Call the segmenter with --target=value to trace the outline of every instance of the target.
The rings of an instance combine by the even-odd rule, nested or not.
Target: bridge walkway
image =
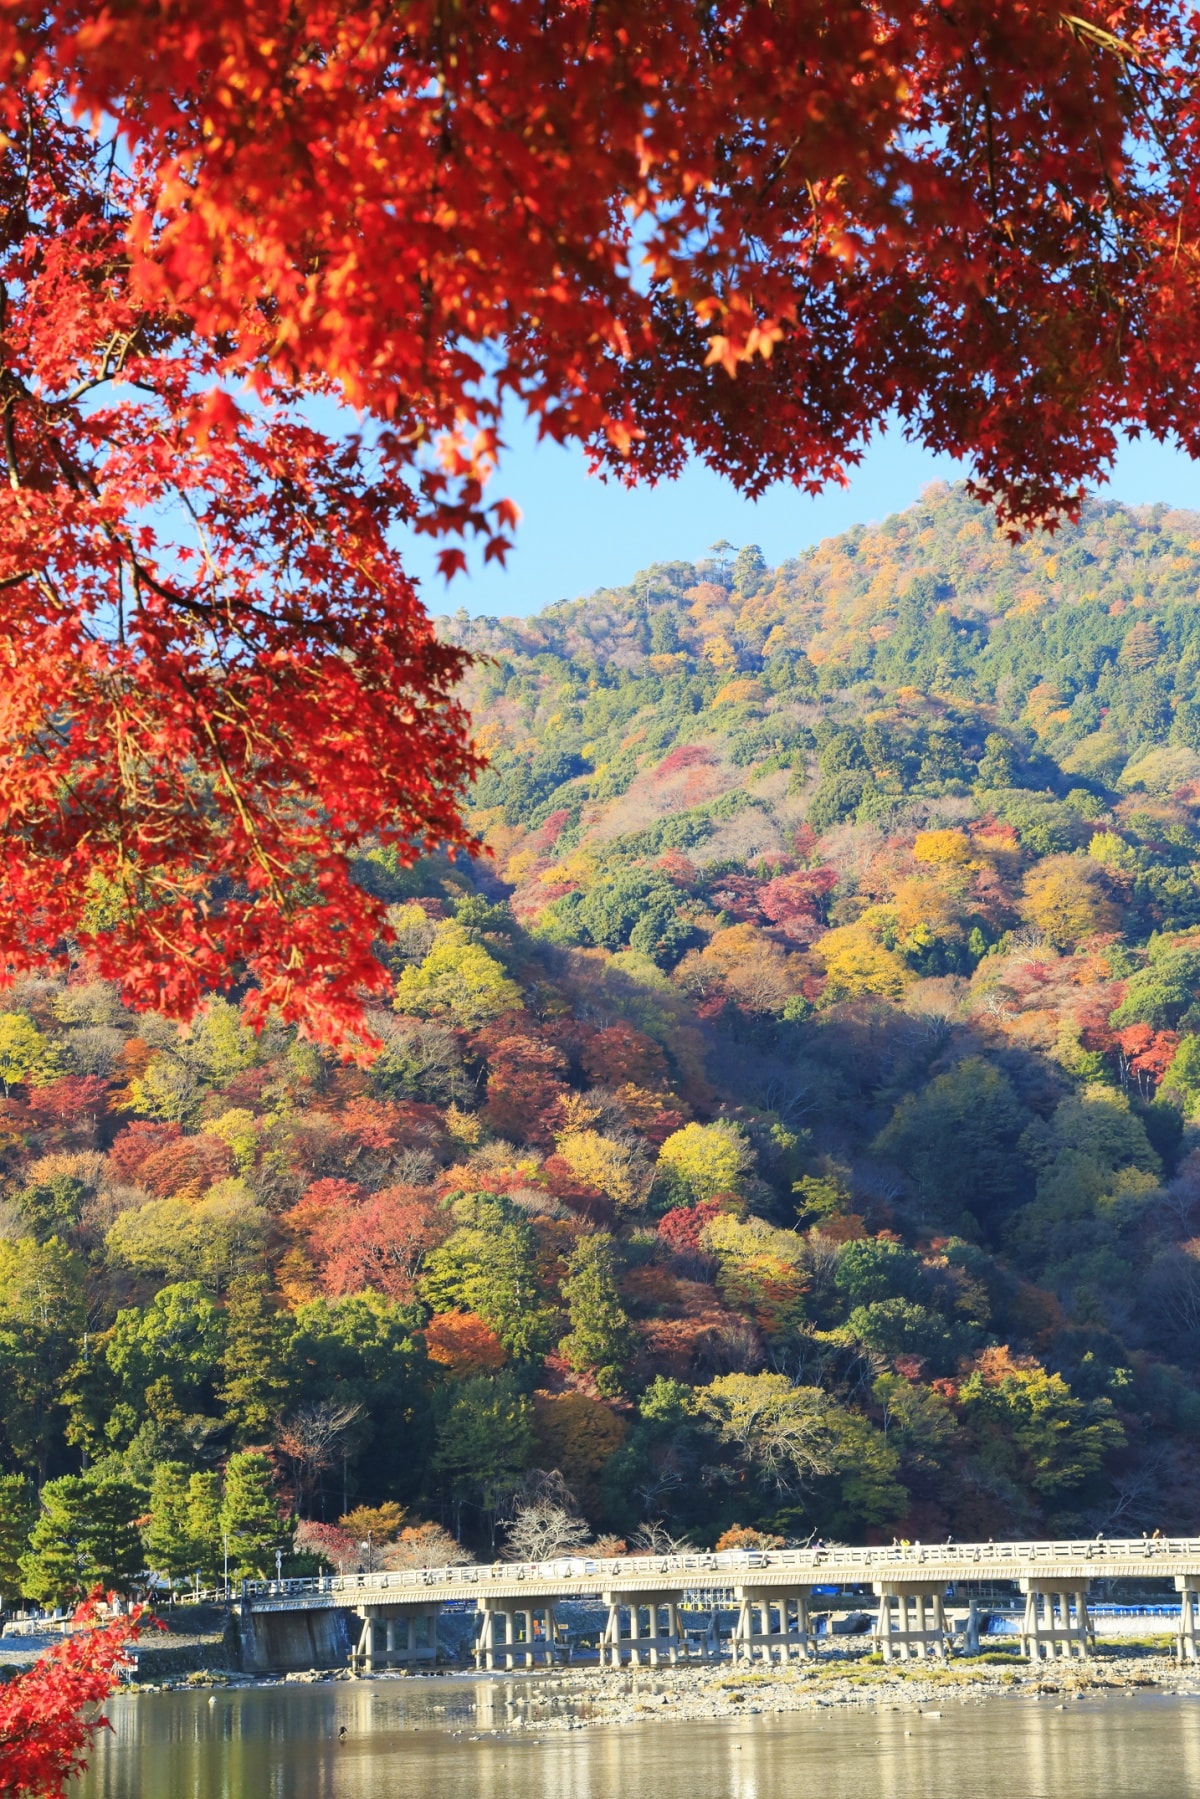
[[[1027,1657],[1086,1655],[1095,1638],[1088,1612],[1088,1593],[1096,1580],[1173,1584],[1181,1599],[1176,1651],[1182,1659],[1197,1660],[1200,1637],[1200,1539],[1145,1538],[875,1546],[818,1545],[799,1549],[686,1553],[597,1559],[571,1554],[532,1564],[498,1563],[242,1582],[236,1600],[253,1614],[338,1608],[358,1613],[363,1628],[352,1661],[359,1670],[437,1660],[437,1615],[446,1604],[472,1605],[480,1620],[475,1646],[476,1664],[484,1669],[544,1666],[567,1653],[555,1609],[565,1601],[596,1601],[607,1613],[598,1648],[601,1666],[647,1665],[728,1654],[740,1662],[809,1656],[818,1644],[809,1620],[815,1594],[870,1592],[877,1616],[872,1641],[887,1659],[946,1655],[952,1644],[945,1597],[969,1598],[981,1588],[1009,1582],[1026,1596],[1019,1644]],[[723,1638],[717,1620],[721,1607],[736,1611],[734,1630]],[[703,1632],[684,1627],[683,1612],[707,1611]]]

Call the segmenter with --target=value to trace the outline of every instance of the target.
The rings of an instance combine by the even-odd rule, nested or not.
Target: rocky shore
[[[1118,1649],[1101,1648],[1094,1660],[1032,1664],[995,1654],[956,1659],[944,1665],[918,1663],[879,1665],[872,1658],[837,1656],[802,1664],[742,1669],[704,1666],[548,1675],[513,1697],[503,1730],[545,1733],[657,1719],[691,1720],[822,1712],[836,1708],[863,1708],[906,1712],[937,1719],[941,1705],[977,1702],[1007,1695],[1064,1706],[1074,1701],[1120,1693],[1200,1693],[1200,1668],[1180,1667],[1165,1647],[1122,1644]]]

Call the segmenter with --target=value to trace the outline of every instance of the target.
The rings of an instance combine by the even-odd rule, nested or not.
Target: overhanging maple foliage
[[[0,926],[16,960],[50,956],[73,930],[131,995],[187,1011],[204,987],[249,969],[268,1003],[328,1034],[354,1021],[354,989],[383,978],[369,946],[381,918],[348,879],[346,851],[380,829],[405,848],[461,837],[454,797],[472,762],[449,695],[459,663],[435,644],[386,536],[395,521],[504,549],[512,510],[484,500],[504,395],[514,393],[552,438],[586,443],[597,464],[629,480],[673,474],[694,453],[754,494],[781,477],[813,489],[842,473],[880,420],[896,412],[923,442],[971,459],[979,485],[1017,523],[1053,518],[1108,461],[1120,428],[1170,434],[1198,449],[1196,31],[1185,7],[1162,0],[1061,11],[1018,0],[940,4],[642,0],[372,4],[333,0],[124,0],[121,5],[0,8],[0,65],[5,71],[5,397],[10,490],[0,525],[10,682],[0,783],[10,894]],[[325,442],[287,408],[329,390],[385,422],[376,468]],[[145,533],[168,493],[203,524],[191,564]],[[67,122],[69,107],[120,130],[122,167]],[[115,383],[111,401],[79,391]]]
[[[104,1623],[100,1617],[99,1594],[95,1592],[75,1614],[81,1628],[0,1689],[0,1795],[37,1795],[41,1799],[61,1799],[73,1777],[87,1767],[87,1751],[98,1732],[110,1726],[95,1707],[112,1693],[123,1669],[129,1666],[128,1647],[139,1638],[146,1609],[139,1606]]]
[[[135,1001],[187,1016],[210,990],[252,978],[248,1014],[259,1019],[270,1006],[330,1037],[357,1022],[361,993],[387,980],[371,946],[383,928],[383,907],[350,878],[350,853],[370,840],[394,845],[402,862],[439,843],[465,843],[456,800],[474,765],[462,712],[449,696],[465,659],[439,643],[388,539],[414,503],[381,440],[369,459],[357,441],[333,443],[306,421],[296,386],[274,378],[268,404],[236,403],[220,380],[223,345],[205,343],[185,316],[134,293],[124,234],[146,192],[137,175],[120,172],[112,153],[67,120],[55,98],[30,103],[0,170],[10,230],[0,260],[7,306],[1,411],[7,483],[0,519],[0,818],[0,934],[10,968],[56,960],[68,936]]]

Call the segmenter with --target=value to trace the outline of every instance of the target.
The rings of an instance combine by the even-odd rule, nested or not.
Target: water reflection
[[[633,1792],[674,1799],[890,1799],[906,1793],[925,1799],[1061,1799],[1169,1799],[1200,1790],[1200,1698],[1124,1698],[1066,1703],[1006,1700],[959,1708],[947,1702],[942,1719],[866,1708],[794,1717],[756,1717],[707,1723],[658,1722],[539,1735],[535,1723],[564,1702],[545,1682],[429,1680],[261,1689],[219,1694],[169,1694],[117,1699],[109,1708],[116,1735],[102,1739],[77,1799],[405,1799],[563,1799],[621,1799]],[[483,1734],[515,1716],[530,1718],[533,1727],[502,1737]]]

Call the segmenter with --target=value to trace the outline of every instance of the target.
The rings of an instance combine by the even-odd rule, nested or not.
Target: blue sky
[[[406,551],[406,563],[420,579],[425,603],[435,615],[465,606],[470,614],[522,615],[562,599],[573,599],[603,585],[622,583],[653,560],[697,559],[722,537],[737,545],[756,541],[772,565],[858,523],[870,523],[913,503],[930,480],[957,480],[964,471],[948,458],[934,456],[892,434],[875,441],[847,489],[833,488],[813,500],[779,485],[754,504],[743,499],[727,481],[694,464],[675,482],[632,492],[589,476],[581,453],[536,442],[532,428],[511,424],[507,435],[511,446],[492,487],[495,495],[515,498],[524,515],[506,570],[477,568],[447,586],[433,571],[433,551],[426,540],[416,540]],[[1200,509],[1200,467],[1177,451],[1148,442],[1126,444],[1102,497]]]

